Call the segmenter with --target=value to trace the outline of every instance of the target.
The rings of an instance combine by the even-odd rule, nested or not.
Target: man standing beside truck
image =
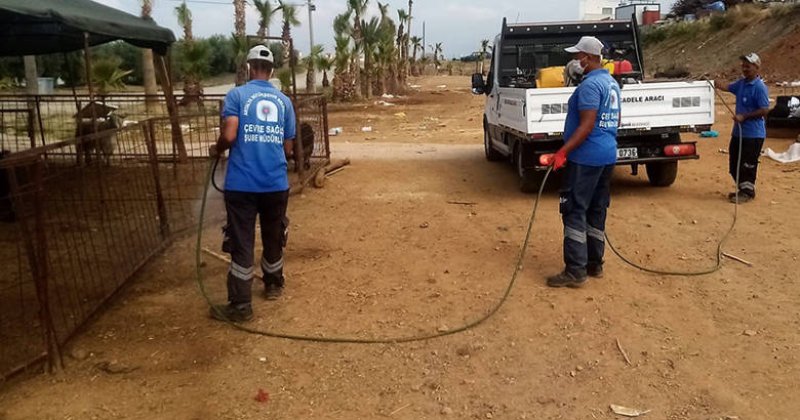
[[[736,192],[729,193],[729,201],[742,203],[752,201],[755,197],[755,185],[760,154],[766,137],[766,131],[765,118],[769,112],[769,98],[767,86],[759,76],[761,61],[760,57],[755,53],[751,53],[745,56],[741,56],[743,78],[727,86],[716,86],[719,90],[730,92],[736,96],[736,114],[734,118],[734,125],[729,150],[729,173],[738,183]],[[741,153],[741,164],[738,158]],[[741,152],[739,150],[740,145],[741,136]],[[740,177],[737,181],[737,172]]]
[[[551,287],[582,287],[589,276],[602,278],[605,243],[604,233],[607,210],[610,203],[610,180],[617,157],[617,132],[620,119],[620,104],[621,92],[618,84],[603,66],[602,59],[603,43],[596,38],[585,36],[574,46],[566,49],[580,64],[583,69],[584,79],[569,99],[564,132],[565,144],[548,160],[556,171],[566,166],[560,196],[560,210],[564,226],[564,243],[563,247],[565,267],[564,271],[547,279],[547,285]]]

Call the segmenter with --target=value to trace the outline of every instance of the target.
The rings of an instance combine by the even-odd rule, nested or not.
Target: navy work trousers
[[[563,175],[562,187],[560,191],[560,210],[564,226],[564,242],[563,249],[566,271],[576,277],[581,278],[587,276],[587,266],[602,266],[605,246],[605,225],[607,210],[610,204],[610,181],[614,165],[595,167],[569,162]]]

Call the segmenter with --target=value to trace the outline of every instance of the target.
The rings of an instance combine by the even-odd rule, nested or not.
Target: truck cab
[[[563,133],[568,101],[575,89],[568,72],[564,71],[573,57],[563,49],[575,45],[582,36],[595,36],[603,42],[610,59],[604,62],[621,86],[621,120],[618,132],[618,165],[630,165],[635,175],[640,165],[645,165],[650,185],[665,187],[676,181],[679,160],[698,159],[695,143],[682,141],[681,133],[707,131],[715,121],[715,100],[712,81],[646,81],[637,24],[635,20],[623,21],[532,23],[508,24],[504,18],[501,32],[495,39],[491,64],[486,78],[480,73],[473,75],[472,93],[486,95],[483,123],[486,158],[491,161],[511,160],[519,173],[521,190],[528,192],[537,191],[546,168],[541,156],[556,152],[564,143]]]

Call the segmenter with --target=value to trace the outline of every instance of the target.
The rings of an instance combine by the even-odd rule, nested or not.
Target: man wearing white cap
[[[286,213],[289,191],[287,159],[291,157],[296,133],[295,111],[290,100],[269,82],[273,69],[273,54],[266,46],[258,45],[249,50],[247,60],[251,81],[230,91],[226,96],[222,112],[223,122],[219,140],[211,154],[218,155],[230,148],[230,153],[225,180],[225,202],[227,214],[225,233],[226,252],[230,252],[232,262],[227,276],[228,304],[211,307],[211,316],[216,319],[243,323],[252,318],[252,282],[255,275],[254,258],[255,227],[256,217],[260,220],[263,253],[260,261],[267,300],[279,297],[284,285],[283,268],[283,248],[285,244],[287,224]]]
[[[718,85],[718,89],[732,93],[736,96],[736,112],[732,136],[729,148],[729,172],[736,182],[737,170],[739,175],[737,191],[730,193],[728,197],[730,201],[742,203],[752,201],[755,197],[755,186],[759,158],[766,135],[766,129],[765,118],[769,112],[769,96],[767,86],[759,76],[761,65],[761,58],[755,53],[751,53],[741,57],[743,77],[737,81],[726,86]],[[741,162],[739,165],[740,143],[741,136]]]
[[[570,98],[564,132],[564,145],[553,156],[550,163],[555,171],[566,166],[560,196],[560,209],[564,226],[564,243],[563,247],[565,266],[564,271],[547,279],[547,285],[553,287],[580,287],[586,283],[587,276],[602,277],[605,242],[604,232],[607,209],[610,203],[610,180],[616,160],[617,143],[616,139],[620,116],[620,102],[621,92],[619,86],[602,64],[603,43],[594,37],[582,37],[576,46],[565,49],[573,54],[583,70],[584,78]]]

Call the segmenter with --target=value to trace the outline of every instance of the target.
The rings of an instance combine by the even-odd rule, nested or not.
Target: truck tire
[[[514,161],[520,181],[520,190],[524,193],[536,193],[539,191],[545,172],[543,171],[538,171],[534,169],[524,168],[522,164],[522,160],[521,156],[523,148],[518,143],[515,148]]]
[[[667,187],[673,184],[676,179],[678,170],[678,161],[668,162],[650,163],[646,164],[646,170],[649,182],[652,186],[659,187]]]
[[[484,140],[485,156],[488,161],[498,161],[503,160],[503,156],[497,150],[492,147],[490,136],[487,128],[484,125]]]

